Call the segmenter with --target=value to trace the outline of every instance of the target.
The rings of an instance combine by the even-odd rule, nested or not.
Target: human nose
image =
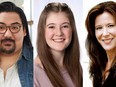
[[[60,27],[56,29],[56,36],[62,36],[63,33],[61,28]]]
[[[7,27],[6,32],[4,34],[5,37],[11,37],[12,36],[12,32],[11,32],[9,27]]]
[[[109,32],[107,28],[104,28],[103,31],[103,36],[105,36],[109,35]]]

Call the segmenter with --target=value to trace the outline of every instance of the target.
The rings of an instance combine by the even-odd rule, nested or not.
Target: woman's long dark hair
[[[64,3],[49,3],[44,9],[41,14],[40,17],[38,25],[37,48],[37,52],[40,59],[42,63],[46,73],[54,87],[66,87],[65,81],[64,81],[62,77],[58,66],[53,57],[53,56],[50,51],[46,42],[45,37],[45,30],[46,20],[50,12],[54,12],[59,13],[57,12],[62,12],[66,13],[67,18],[69,19],[72,30],[72,39],[70,45],[66,48],[64,58],[63,63],[67,70],[72,80],[76,87],[82,87],[82,70],[80,62],[80,56],[79,43],[76,30],[75,22],[73,14],[70,8]]]
[[[93,7],[89,12],[86,19],[86,26],[88,33],[86,41],[86,47],[89,55],[90,61],[90,71],[89,69],[90,75],[93,79],[93,87],[100,87],[99,85],[103,84],[101,83],[102,81],[101,82],[102,78],[102,71],[104,71],[106,66],[107,61],[108,61],[107,57],[106,52],[99,43],[96,38],[95,33],[95,21],[96,17],[104,12],[107,12],[111,14],[114,18],[114,19],[116,23],[116,3],[112,1],[106,1],[108,2],[103,2]]]

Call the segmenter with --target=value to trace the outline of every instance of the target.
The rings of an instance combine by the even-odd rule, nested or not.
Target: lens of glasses
[[[4,34],[7,30],[7,29],[11,29],[9,30],[13,33],[16,33],[20,31],[21,25],[22,24],[14,24],[10,26],[7,26],[2,24],[2,26],[0,23],[0,34]]]
[[[21,25],[12,25],[11,24],[10,29],[12,33],[16,33],[19,32]]]
[[[0,25],[0,33],[3,34],[6,30],[6,26],[4,25]]]

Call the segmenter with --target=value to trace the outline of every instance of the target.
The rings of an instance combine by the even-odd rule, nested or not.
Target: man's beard
[[[0,48],[0,53],[3,53],[10,54],[14,52],[16,47],[15,42],[15,41],[9,38],[5,38],[5,39],[0,41],[0,45],[1,43]],[[11,45],[13,46],[9,49],[7,49],[1,45],[4,44],[6,41],[7,43],[7,41],[13,44],[5,44],[5,46],[11,46]]]

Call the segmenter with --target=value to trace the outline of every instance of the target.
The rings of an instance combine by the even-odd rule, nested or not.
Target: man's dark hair
[[[14,3],[7,1],[8,2],[4,2],[0,3],[0,13],[5,12],[16,12],[19,16],[21,20],[23,27],[23,29],[26,29],[26,36],[24,38],[24,42],[22,42],[29,46],[32,46],[29,34],[28,23],[25,15],[23,10],[14,4]]]

